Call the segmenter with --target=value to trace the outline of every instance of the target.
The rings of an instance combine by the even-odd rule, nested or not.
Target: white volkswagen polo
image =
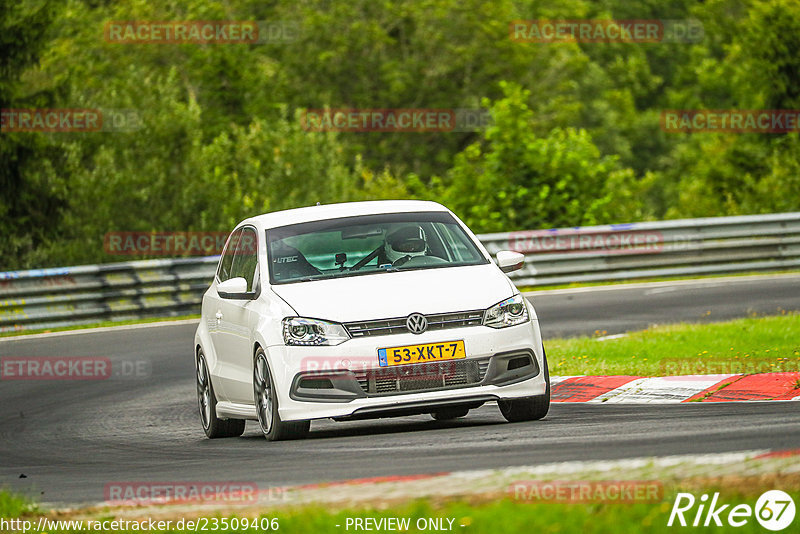
[[[536,420],[547,415],[550,399],[549,375],[536,313],[505,274],[521,267],[523,255],[508,251],[497,252],[496,262],[467,227],[443,205],[424,201],[376,201],[316,206],[271,213],[244,220],[231,232],[213,282],[203,297],[201,319],[194,341],[198,399],[203,428],[209,438],[242,435],[246,420],[256,420],[270,441],[304,436],[312,419],[331,418],[338,420],[428,414],[440,420],[465,416],[469,410],[495,400],[507,421]]]

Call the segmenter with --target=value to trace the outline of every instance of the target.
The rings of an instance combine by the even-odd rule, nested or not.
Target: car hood
[[[510,280],[493,263],[471,266],[438,268],[395,272],[387,272],[336,279],[326,279],[271,286],[273,291],[286,301],[300,316],[343,322],[400,317],[416,312],[425,314],[440,313],[485,309],[513,295],[517,291]]]

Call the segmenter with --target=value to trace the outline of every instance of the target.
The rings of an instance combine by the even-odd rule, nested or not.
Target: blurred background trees
[[[229,230],[238,220],[259,213],[323,202],[386,198],[423,198],[443,201],[479,233],[654,219],[800,210],[800,141],[797,134],[665,133],[659,126],[661,109],[800,109],[800,5],[794,0],[599,0],[419,0],[404,2],[381,0],[265,2],[258,0],[131,0],[120,3],[102,0],[0,0],[0,108],[105,108],[134,110],[143,123],[137,131],[80,133],[0,133],[0,270],[121,260],[103,253],[103,234],[112,231]],[[511,19],[696,19],[704,25],[704,39],[695,43],[519,43],[508,38]],[[483,108],[494,122],[483,131],[421,133],[305,132],[299,117],[303,109],[336,108]],[[259,20],[292,22],[297,27],[294,41],[257,44],[118,44],[104,40],[104,23],[111,21]]]

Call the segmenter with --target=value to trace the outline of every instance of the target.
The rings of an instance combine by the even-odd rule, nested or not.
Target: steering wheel
[[[411,257],[413,256],[407,255],[396,260],[392,263],[392,267],[398,267],[403,265],[413,258]]]
[[[447,261],[437,256],[423,255],[425,256],[413,256],[407,255],[397,260],[393,263],[393,267],[397,267],[404,265],[407,267],[414,268],[435,265],[447,264]]]

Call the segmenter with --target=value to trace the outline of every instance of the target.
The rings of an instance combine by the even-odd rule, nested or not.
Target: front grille
[[[406,322],[404,317],[399,319],[392,319],[358,322],[345,323],[344,326],[352,337],[361,337],[377,335],[386,335],[400,333],[407,333]]]
[[[360,337],[395,334],[408,332],[406,325],[406,317],[396,318],[345,323],[344,326],[352,337]],[[427,331],[439,330],[482,325],[484,310],[468,311],[426,315],[428,326]]]
[[[451,361],[384,368],[356,372],[357,381],[365,393],[377,395],[427,391],[462,387],[479,384],[485,376],[488,368],[489,358],[480,360],[471,360]]]
[[[464,327],[481,325],[483,321],[484,310],[476,310],[474,311],[439,314],[435,314],[427,316],[428,324],[428,330],[438,330]]]

